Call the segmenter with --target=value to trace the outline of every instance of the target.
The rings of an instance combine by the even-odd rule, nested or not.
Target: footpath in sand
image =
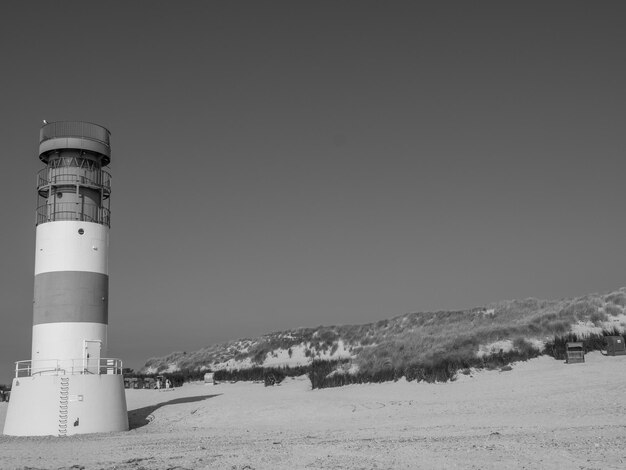
[[[131,428],[130,432],[76,436],[63,438],[47,437],[19,438],[0,435],[0,468],[60,469],[279,469],[514,468],[599,469],[626,467],[626,356],[608,358],[593,352],[584,364],[566,365],[547,356],[513,366],[512,372],[481,371],[446,384],[407,383],[404,379],[394,383],[358,385],[313,391],[307,378],[288,379],[280,386],[265,388],[262,384],[242,383],[216,385],[190,384],[171,391],[127,390]],[[0,404],[0,427],[4,423],[6,404]]]

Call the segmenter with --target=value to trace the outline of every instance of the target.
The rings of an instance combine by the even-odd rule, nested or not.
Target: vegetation
[[[284,351],[284,357],[292,358],[300,350],[302,365],[296,368],[279,367],[276,377],[300,373],[308,373],[314,389],[356,383],[395,380],[403,376],[408,380],[431,382],[453,380],[458,372],[476,368],[501,368],[514,361],[526,360],[542,354],[549,354],[558,359],[563,359],[565,341],[581,340],[587,351],[603,348],[605,334],[620,334],[625,328],[626,288],[606,294],[593,294],[578,298],[553,301],[530,299],[498,302],[488,306],[459,311],[411,313],[373,323],[361,325],[323,326],[272,333],[256,339],[246,339],[215,345],[190,353],[174,353],[162,358],[151,358],[144,367],[143,372],[161,373],[173,370],[186,380],[203,375],[204,371],[213,369],[226,380],[264,380],[268,369],[262,367],[267,358]]]
[[[218,382],[227,381],[256,381],[263,382],[267,385],[272,385],[281,383],[285,377],[291,377],[305,375],[309,369],[308,365],[300,367],[288,367],[272,368],[256,367],[244,369],[224,370],[219,370],[214,373],[214,380]]]
[[[596,333],[588,335],[581,336],[571,333],[563,336],[555,337],[547,344],[544,351],[551,356],[559,360],[565,360],[566,356],[566,342],[582,342],[584,353],[606,349],[606,345],[605,336],[622,336],[626,342],[626,334],[620,332],[616,329],[611,329],[609,330],[604,330],[600,333]]]

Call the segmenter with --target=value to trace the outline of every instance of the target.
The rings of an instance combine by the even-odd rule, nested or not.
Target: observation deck
[[[110,173],[104,170],[95,168],[65,167],[49,168],[47,167],[40,170],[37,175],[37,188],[39,195],[45,198],[49,197],[51,187],[59,186],[68,186],[66,185],[86,187],[102,191],[105,199],[109,197],[111,192],[111,177]]]
[[[83,202],[72,202],[60,203],[57,202],[40,205],[37,209],[36,216],[36,226],[46,222],[65,221],[77,221],[92,222],[110,227],[110,209],[95,204]]]

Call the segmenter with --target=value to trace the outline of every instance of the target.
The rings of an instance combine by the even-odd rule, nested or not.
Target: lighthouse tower
[[[37,175],[38,204],[36,218],[36,246],[31,360],[17,362],[3,434],[24,436],[45,435],[65,435],[128,430],[128,423],[121,360],[107,358],[108,292],[108,255],[110,216],[110,174],[106,169],[111,159],[110,132],[102,126],[85,122],[53,122],[44,124],[40,133],[39,158],[45,166]]]

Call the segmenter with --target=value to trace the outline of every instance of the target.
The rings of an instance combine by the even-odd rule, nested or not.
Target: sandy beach
[[[400,382],[359,385],[312,391],[307,377],[288,379],[280,386],[266,388],[257,382],[211,385],[191,384],[169,391],[127,390],[127,397],[131,427],[130,432],[66,437],[0,438],[0,469],[53,469],[64,468],[105,469],[235,469],[308,468],[312,469],[427,468],[572,468],[593,469],[622,468],[626,467],[626,421],[626,358],[591,353],[584,364],[566,365],[547,356],[515,365],[511,371],[478,371],[450,383],[433,384]],[[5,421],[6,402],[0,405],[0,425]]]

